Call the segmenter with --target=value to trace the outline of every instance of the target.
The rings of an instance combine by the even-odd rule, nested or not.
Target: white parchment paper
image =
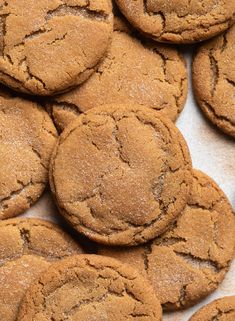
[[[190,80],[190,85],[188,97],[186,105],[177,122],[177,126],[183,134],[188,144],[192,158],[194,167],[203,171],[213,178],[225,192],[235,209],[235,139],[231,139],[223,134],[208,122],[197,105],[193,96],[191,82],[191,56],[192,52],[187,52],[185,56],[187,60]],[[234,261],[229,272],[224,281],[214,293],[192,308],[181,312],[170,313],[164,315],[164,321],[188,321],[191,315],[201,307],[217,298],[231,295],[235,295],[235,261]],[[46,191],[41,198],[24,216],[35,217],[39,217],[48,220],[57,221],[58,217],[58,213],[56,208],[52,201],[49,191]]]

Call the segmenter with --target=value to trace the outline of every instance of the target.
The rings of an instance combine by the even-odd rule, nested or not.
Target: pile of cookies
[[[188,89],[187,67],[179,45],[204,41],[197,49],[193,64],[193,83],[196,99],[203,112],[216,126],[235,139],[235,1],[227,0],[178,1],[146,0],[116,0],[116,4],[108,0],[0,0],[0,239],[0,321],[160,321],[164,311],[174,311],[190,307],[216,290],[228,271],[235,252],[235,214],[227,197],[214,181],[204,173],[193,168],[189,150],[186,142],[174,123],[184,107]],[[191,321],[235,321],[235,295],[215,301],[192,316]],[[35,204],[49,182],[61,226],[40,219],[17,217]]]

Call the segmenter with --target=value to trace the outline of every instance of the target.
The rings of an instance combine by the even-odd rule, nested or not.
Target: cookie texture
[[[120,103],[136,103],[150,107],[159,111],[161,115],[166,116],[175,121],[182,110],[186,99],[188,83],[187,78],[186,64],[183,58],[176,49],[171,48],[165,45],[158,44],[138,38],[134,34],[123,21],[115,17],[115,29],[110,49],[109,50],[107,56],[99,66],[96,72],[85,83],[68,93],[57,96],[47,105],[58,128],[62,130],[73,120],[80,114],[94,107],[106,104]]]
[[[234,66],[235,56],[235,25],[222,35],[199,47],[198,51],[194,59],[193,66],[193,81],[195,96],[198,103],[201,108],[210,121],[223,131],[235,138],[235,70]]]
[[[69,236],[54,224],[42,220],[32,219],[11,219],[0,222],[0,320],[9,321],[15,321],[17,316],[19,306],[26,290],[32,282],[39,277],[40,273],[48,269],[51,263],[71,255],[83,253],[82,248]]]
[[[160,304],[148,282],[138,274],[135,270],[124,264],[116,260],[99,256],[91,255],[81,255],[66,259],[60,262],[55,264],[33,284],[27,292],[19,311],[18,321],[32,321],[69,320],[73,321],[78,320],[105,320],[109,321],[132,320],[162,321],[162,313]]]
[[[235,231],[235,216],[233,215],[231,205],[224,194],[211,178],[199,171],[194,170],[193,175],[193,185],[188,203],[178,220],[165,234],[148,243],[138,247],[128,249],[105,247],[100,246],[98,252],[100,254],[116,258],[131,265],[140,271],[143,275],[149,279],[162,305],[164,310],[172,310],[181,309],[192,305],[197,302],[216,289],[223,279],[233,258],[235,243],[234,237]]]
[[[134,245],[145,242],[162,233],[183,209],[186,204],[191,186],[192,177],[191,172],[191,162],[186,143],[178,130],[170,120],[163,118],[159,118],[157,113],[141,106],[121,105],[109,105],[93,109],[86,114],[82,115],[63,132],[53,153],[50,169],[50,180],[51,188],[61,213],[72,225],[75,229],[95,241],[107,244],[118,245]]]
[[[30,207],[39,197],[42,193],[48,181],[48,171],[51,154],[57,138],[57,133],[52,121],[44,109],[36,103],[22,98],[13,98],[5,92],[4,97],[0,97],[0,190],[0,219],[9,218],[20,214]]]
[[[110,43],[113,25],[112,5],[110,0],[36,0],[14,0],[6,1],[0,0],[0,81],[10,87],[16,90],[30,94],[49,95],[65,91],[85,81],[94,71],[101,58],[103,58]]]
[[[208,39],[222,32],[231,26],[235,20],[235,2],[230,0],[203,0],[199,1],[195,0],[175,0],[171,1],[159,0],[115,0],[122,12],[131,23],[138,29],[155,40],[161,42],[184,43],[191,43]]]
[[[229,296],[231,297],[227,297],[221,298],[212,302],[201,309],[197,312],[191,317],[190,321],[209,321],[213,320],[220,321],[234,321],[235,319],[235,296]]]

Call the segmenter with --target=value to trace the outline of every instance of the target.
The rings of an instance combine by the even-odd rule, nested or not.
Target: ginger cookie
[[[200,47],[194,59],[193,66],[193,81],[195,96],[198,103],[204,113],[209,119],[214,124],[223,131],[235,138],[235,70],[234,66],[235,56],[235,25],[225,33],[208,42]]]
[[[227,296],[229,297],[224,297],[214,301],[207,305],[202,308],[191,317],[190,321],[213,321],[211,320],[220,321],[234,321],[235,319],[235,296]]]
[[[111,40],[113,25],[112,5],[110,0],[20,0],[22,1],[14,0],[6,1],[0,0],[0,81],[15,90],[30,94],[45,95],[50,95],[65,91],[76,86],[86,80],[94,71],[98,63],[105,55]]]
[[[160,304],[147,280],[142,277],[132,268],[114,259],[93,255],[80,255],[68,258],[58,263],[53,264],[46,273],[41,275],[38,280],[31,285],[22,302],[17,320],[24,321],[76,320],[103,321],[137,320],[162,321],[162,313]]]
[[[51,263],[71,255],[83,253],[81,248],[73,239],[54,224],[42,220],[34,219],[11,219],[0,222],[0,320],[5,321],[15,321],[17,316],[19,306],[26,290],[34,279],[37,279],[42,272],[48,269]]]
[[[0,219],[12,217],[20,214],[30,207],[41,195],[48,181],[48,171],[51,154],[57,138],[57,133],[52,121],[44,109],[36,103],[25,99],[4,96],[0,98],[0,192]]]
[[[231,26],[235,20],[235,2],[230,0],[203,0],[199,1],[195,0],[173,0],[169,1],[161,0],[115,0],[122,12],[132,25],[146,35],[157,41],[163,42],[180,43],[191,43],[208,39],[222,32]]]
[[[174,221],[186,205],[192,180],[191,167],[191,161],[187,146],[180,132],[170,120],[158,116],[156,111],[136,105],[109,105],[96,108],[82,115],[64,130],[53,152],[50,169],[50,185],[61,214],[78,231],[95,241],[106,244],[117,245],[137,245],[155,237],[165,231],[170,223]]]
[[[78,117],[78,115],[94,107],[109,104],[137,103],[158,110],[162,115],[166,116],[175,121],[182,110],[186,99],[188,85],[186,64],[183,58],[176,49],[139,38],[135,35],[124,21],[116,17],[112,42],[109,50],[107,56],[99,66],[96,72],[90,77],[88,81],[69,92],[55,97],[48,103],[49,112],[52,116],[56,124],[58,129],[63,130],[70,122]]]
[[[224,194],[211,178],[199,171],[194,170],[193,175],[193,185],[188,203],[178,220],[165,234],[146,244],[138,247],[128,249],[104,247],[99,247],[98,253],[118,259],[131,265],[140,271],[144,276],[148,278],[155,290],[156,294],[165,310],[173,310],[185,308],[194,304],[215,290],[222,281],[229,267],[230,262],[233,258],[235,243],[234,237],[235,233],[235,218],[232,212],[231,205]]]

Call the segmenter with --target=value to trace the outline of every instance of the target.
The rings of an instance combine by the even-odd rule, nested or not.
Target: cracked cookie
[[[85,81],[94,71],[98,63],[105,55],[111,40],[113,24],[112,5],[110,0],[36,0],[8,0],[6,1],[0,0],[0,81],[15,90],[30,94],[45,95],[50,95],[66,91]]]
[[[199,171],[193,170],[193,185],[188,203],[178,220],[165,234],[146,244],[138,247],[126,249],[120,248],[99,247],[98,253],[118,259],[133,266],[139,270],[143,275],[149,279],[162,305],[164,310],[173,310],[185,308],[194,304],[215,290],[222,281],[230,265],[230,262],[233,258],[235,243],[234,239],[235,231],[235,218],[232,212],[231,205],[224,194],[211,178]]]
[[[50,169],[50,185],[56,201],[62,215],[75,229],[95,241],[106,244],[117,245],[134,245],[145,242],[164,232],[180,213],[187,203],[192,180],[191,161],[186,143],[179,131],[170,120],[158,117],[158,113],[148,108],[136,105],[108,105],[99,108],[95,108],[78,117],[77,121],[73,122],[63,132],[53,153]]]
[[[198,103],[201,108],[210,121],[227,134],[235,138],[235,70],[234,66],[235,56],[235,25],[222,35],[201,46],[198,51],[194,59],[193,66],[193,81],[195,96]]]
[[[83,253],[81,248],[73,239],[54,224],[42,220],[34,219],[11,219],[0,222],[0,320],[5,321],[15,321],[20,303],[27,289],[33,280],[38,278],[42,271],[47,270],[51,263],[71,255]]]
[[[218,321],[234,321],[235,319],[235,296],[227,296],[229,297],[224,297],[214,301],[207,305],[202,308],[191,317],[189,321],[213,321],[211,320]]]
[[[44,109],[36,103],[25,99],[8,96],[4,94],[4,97],[0,97],[0,191],[0,219],[3,219],[19,215],[31,206],[41,195],[48,181],[48,174],[49,162],[53,148],[57,138],[56,130],[50,118]]]
[[[235,20],[235,2],[230,0],[173,0],[169,1],[161,0],[116,0],[116,2],[123,13],[133,26],[152,38],[156,41],[178,43],[191,43],[208,39],[222,32],[231,26]]]
[[[158,321],[162,321],[162,313],[160,304],[148,282],[142,277],[132,268],[114,259],[93,255],[79,255],[64,260],[51,266],[48,270],[46,274],[42,274],[38,280],[32,284],[26,294],[19,310],[18,321],[32,321],[69,320],[73,321],[78,320],[101,321],[139,320]]]
[[[183,58],[176,49],[139,38],[133,34],[124,21],[115,17],[115,23],[112,43],[107,55],[94,74],[86,82],[70,92],[54,97],[48,105],[49,112],[52,116],[59,130],[63,130],[72,120],[76,119],[78,115],[94,107],[106,104],[119,103],[136,103],[150,107],[159,111],[162,115],[166,116],[175,121],[182,110],[186,99],[188,86],[186,64]]]

